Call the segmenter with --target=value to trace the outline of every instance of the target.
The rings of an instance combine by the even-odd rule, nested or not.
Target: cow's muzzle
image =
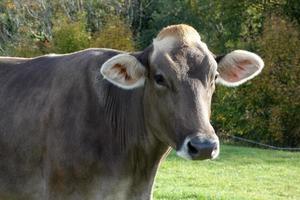
[[[195,136],[191,138],[186,138],[181,148],[177,151],[177,155],[178,155],[186,159],[200,160],[209,159],[214,159],[218,156],[219,152],[219,142],[218,138],[213,138],[209,139],[199,136]]]

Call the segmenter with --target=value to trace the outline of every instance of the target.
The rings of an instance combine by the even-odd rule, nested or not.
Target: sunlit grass
[[[213,200],[217,199],[224,200],[285,200],[289,199],[300,200],[300,153],[296,153],[241,147],[226,145],[222,145],[220,157],[214,161],[187,161],[177,157],[173,151],[161,166],[157,175],[154,193],[154,200]]]

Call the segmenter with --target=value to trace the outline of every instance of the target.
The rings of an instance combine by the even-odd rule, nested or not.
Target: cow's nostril
[[[217,143],[213,143],[213,151],[217,150],[218,148],[218,147]]]
[[[189,153],[193,154],[197,154],[198,153],[198,149],[194,147],[191,143],[192,142],[188,142],[188,145],[187,143]]]
[[[214,146],[212,152],[212,156],[213,158],[218,151],[218,147],[217,143],[214,143]]]

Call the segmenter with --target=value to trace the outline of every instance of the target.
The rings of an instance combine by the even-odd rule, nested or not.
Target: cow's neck
[[[129,160],[123,162],[126,163],[124,170],[125,174],[127,174],[131,182],[130,190],[130,194],[127,199],[135,199],[135,197],[138,199],[150,199],[152,190],[152,186],[154,181],[157,170],[164,154],[167,154],[167,147],[161,144],[157,144],[154,146],[140,146],[134,147],[129,151],[128,156]]]
[[[105,136],[109,141],[106,145],[108,148],[104,157],[110,156],[112,159],[107,164],[106,169],[110,168],[111,170],[108,174],[106,184],[111,181],[111,184],[121,184],[120,187],[127,191],[127,197],[124,199],[150,199],[152,187],[155,175],[161,159],[168,149],[168,146],[162,143],[152,135],[146,131],[144,118],[143,97],[144,93],[142,88],[131,91],[120,89],[108,83],[104,83],[102,92],[102,102],[104,106],[105,114],[109,132]]]
[[[152,189],[155,177],[160,163],[165,154],[166,156],[169,148],[163,144],[157,141],[153,142],[140,143],[138,142],[134,144],[128,145],[123,149],[123,152],[116,153],[113,157],[116,160],[111,160],[105,168],[112,170],[108,172],[104,169],[104,173],[108,175],[107,179],[103,183],[107,186],[110,185],[110,188],[114,188],[112,192],[110,189],[106,190],[108,195],[114,194],[113,197],[106,198],[106,194],[102,195],[103,199],[116,199],[125,200],[129,199],[134,200],[150,200],[152,196]],[[106,175],[101,174],[100,178],[103,182],[103,177]],[[115,192],[115,188],[120,188]]]
[[[153,184],[157,170],[159,166],[160,161],[163,155],[166,154],[167,149],[161,146],[155,150],[152,148],[152,153],[148,152],[142,152],[145,150],[138,148],[134,148],[130,151],[121,159],[116,161],[112,164],[108,164],[105,168],[104,174],[102,173],[93,185],[95,187],[96,195],[100,199],[104,199],[108,200],[113,199],[125,200],[129,199],[134,200],[150,200],[152,196],[152,190]]]
[[[123,152],[126,148],[139,143],[143,142],[147,142],[147,137],[144,120],[142,101],[143,91],[142,89],[130,90],[124,90],[117,87],[107,82],[102,84],[103,89],[101,96],[102,104],[104,108],[105,116],[105,120],[108,125],[109,130],[111,138],[115,146],[114,148],[116,152],[119,151]]]

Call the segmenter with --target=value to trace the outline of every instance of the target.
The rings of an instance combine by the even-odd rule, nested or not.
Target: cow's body
[[[237,85],[257,75],[263,66],[263,62],[257,55],[243,51],[235,51],[216,61],[196,31],[191,27],[184,25],[176,25],[165,28],[145,51],[131,54],[107,49],[90,49],[66,55],[49,55],[31,59],[0,57],[0,200],[20,199],[79,200],[83,199],[124,200],[151,200],[153,182],[160,160],[170,147],[176,150],[178,155],[188,159],[206,159],[218,157],[219,142],[209,121],[210,113],[210,103],[216,80],[226,85]],[[220,74],[218,79],[217,66]]]
[[[143,134],[142,90],[131,91],[129,94],[103,81],[99,74],[99,70],[103,62],[121,52],[97,49],[92,49],[68,55],[51,57],[46,56],[15,64],[11,62],[7,64],[2,61],[0,65],[0,114],[0,196],[0,200],[12,194],[20,199],[47,199],[45,195],[63,190],[62,197],[53,197],[52,199],[95,199],[147,199],[151,193],[152,182],[161,155],[167,150],[167,146],[155,142],[144,148],[146,138],[142,138]],[[125,138],[124,134],[130,130],[115,131],[122,126],[141,133],[141,140]],[[114,99],[110,99],[117,107],[113,110],[107,110],[108,98],[114,93]],[[140,124],[135,120],[141,120]]]

